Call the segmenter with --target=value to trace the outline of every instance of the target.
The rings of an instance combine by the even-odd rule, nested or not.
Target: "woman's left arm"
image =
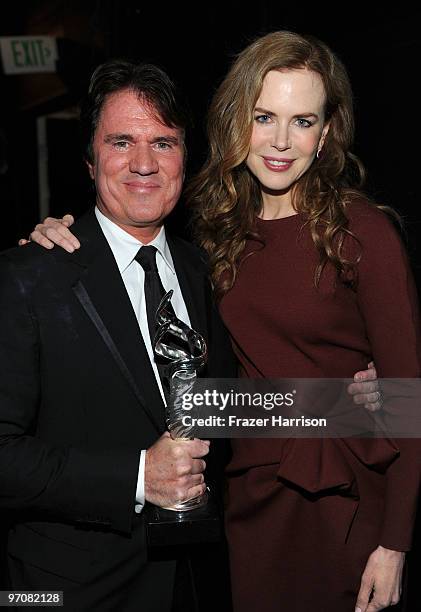
[[[359,213],[351,228],[360,241],[361,259],[358,265],[357,294],[359,306],[365,320],[366,330],[379,378],[419,378],[421,373],[421,343],[417,293],[405,249],[397,232],[384,213],[367,205]],[[364,612],[371,612],[395,604],[399,598],[405,551],[410,551],[421,478],[421,439],[403,438],[395,441],[401,453],[387,469],[385,503],[383,521],[378,547],[369,558],[363,576],[357,605]],[[369,604],[369,598],[372,593],[372,599]]]
[[[356,605],[356,612],[374,612],[386,608],[399,602],[401,594],[401,590],[402,576],[405,558],[405,553],[391,550],[380,546],[370,555],[361,579],[361,584]],[[370,602],[370,597],[373,593],[373,596]]]

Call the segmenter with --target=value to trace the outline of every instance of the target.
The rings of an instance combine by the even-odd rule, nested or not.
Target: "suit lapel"
[[[201,333],[208,340],[208,317],[210,305],[205,287],[206,279],[200,266],[198,266],[198,260],[197,256],[193,256],[192,247],[176,237],[167,234],[167,239],[173,260],[178,280],[185,304],[189,315],[192,328]]]
[[[105,342],[113,357],[120,372],[125,378],[149,419],[160,434],[165,430],[164,417],[164,406],[134,311],[111,250],[92,211],[83,217],[74,229],[83,247],[72,255],[72,260],[83,268],[79,278],[73,288],[76,296]]]

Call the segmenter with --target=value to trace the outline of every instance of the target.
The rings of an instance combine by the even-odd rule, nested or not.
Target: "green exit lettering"
[[[46,66],[46,59],[50,56],[51,52],[48,48],[44,48],[42,39],[34,39],[32,40],[12,40],[11,44],[13,56],[16,67],[23,68],[33,66]]]

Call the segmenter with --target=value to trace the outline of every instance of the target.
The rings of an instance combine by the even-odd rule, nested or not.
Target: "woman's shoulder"
[[[395,236],[399,234],[399,226],[398,215],[395,216],[393,210],[387,207],[380,207],[369,199],[362,197],[350,199],[346,206],[345,213],[349,222],[349,230],[362,239],[366,237],[378,237]]]
[[[398,216],[394,217],[393,209],[381,208],[367,199],[360,198],[354,200],[347,205],[345,212],[349,221],[348,228],[353,235],[346,238],[347,248],[351,257],[357,256],[360,270],[369,266],[376,270],[383,268],[389,271],[396,265],[400,266],[400,262],[407,261],[406,249],[402,234],[402,230],[399,224]]]

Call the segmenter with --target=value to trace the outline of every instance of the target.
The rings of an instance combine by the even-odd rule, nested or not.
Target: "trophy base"
[[[195,509],[200,508],[208,503],[209,496],[207,490],[203,494],[196,497],[183,502],[178,503],[173,506],[163,508],[163,510],[168,510],[174,512],[187,512]]]
[[[193,506],[191,509],[183,508],[166,509],[151,505],[147,506],[144,510],[148,545],[152,547],[163,546],[185,546],[206,543],[215,543],[221,541],[222,533],[221,517],[217,505],[212,496],[206,493],[199,498],[205,498],[200,505]],[[192,502],[196,500],[188,500]]]

